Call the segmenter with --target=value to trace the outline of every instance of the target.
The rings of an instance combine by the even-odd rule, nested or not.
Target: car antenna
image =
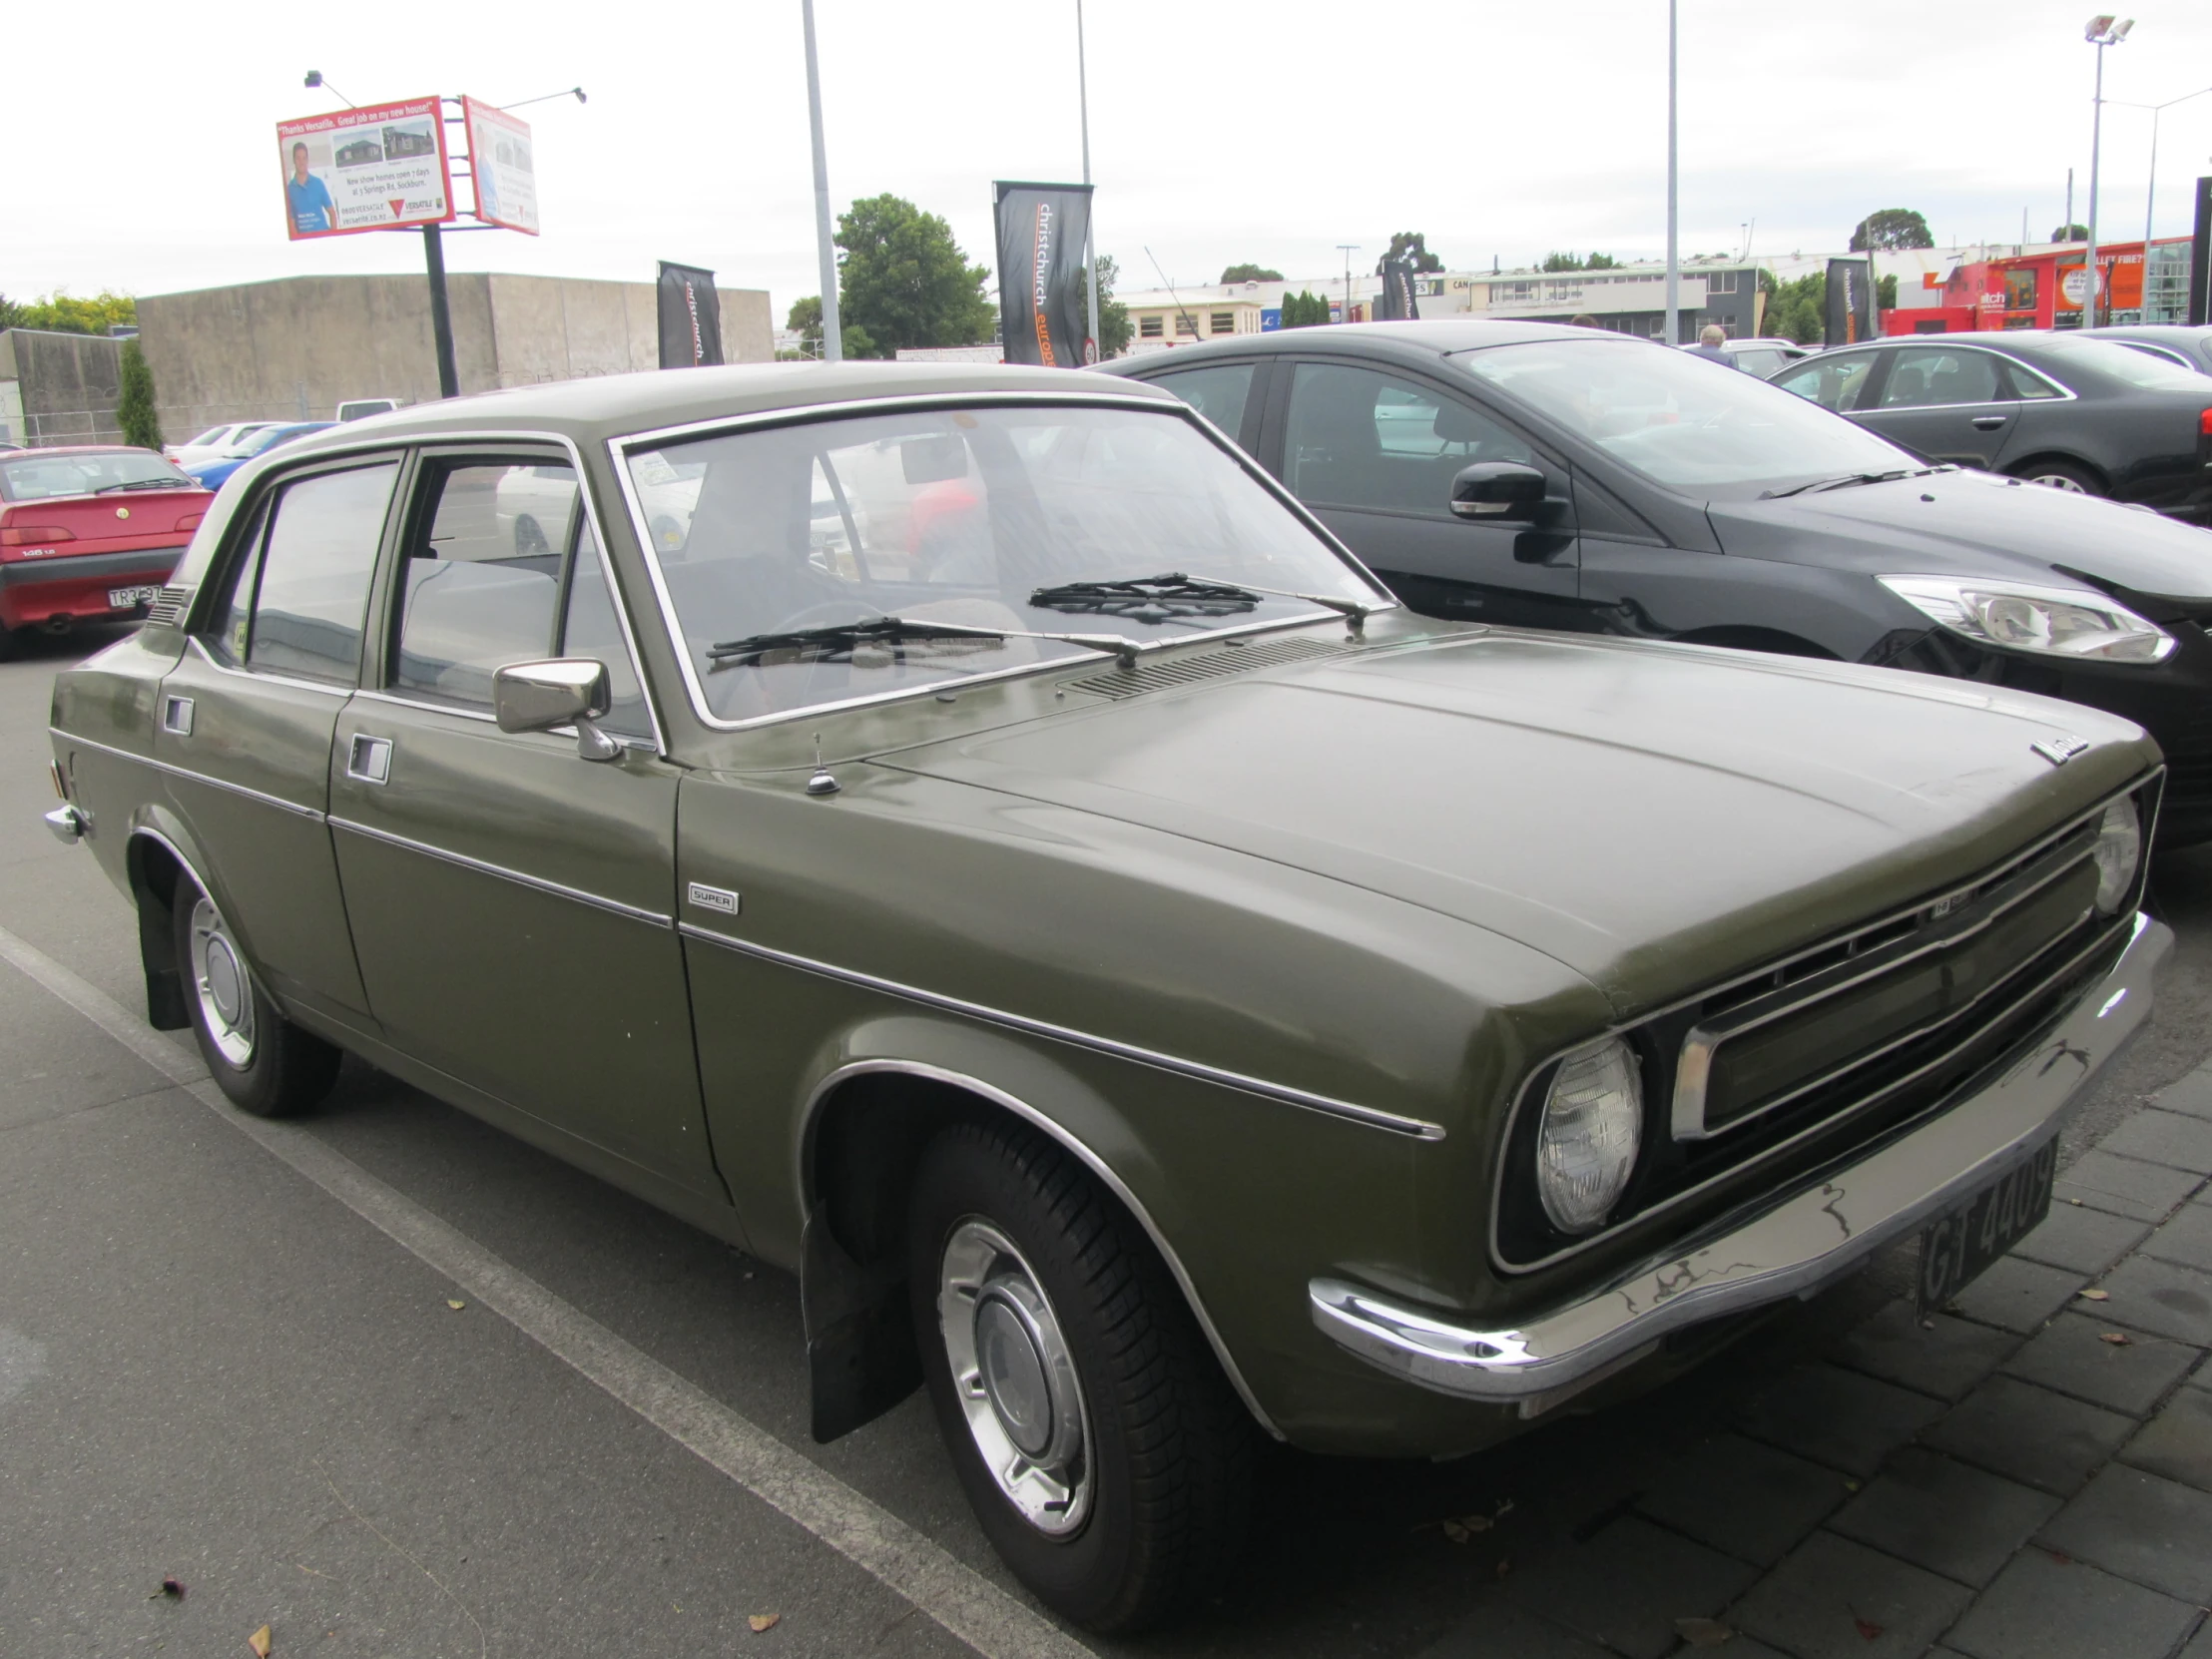
[[[1153,263],[1165,288],[1169,291],[1183,321],[1187,324],[1194,339],[1199,338],[1194,315],[1183,304],[1172,283],[1147,245],[1144,250],[1149,261]]]
[[[806,786],[806,793],[811,796],[822,797],[838,793],[841,787],[836,779],[829,771],[823,759],[821,739],[819,732],[814,735],[816,769]]]

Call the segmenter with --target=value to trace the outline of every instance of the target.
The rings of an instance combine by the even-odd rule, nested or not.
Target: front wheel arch
[[[126,870],[138,917],[140,950],[146,985],[148,1023],[155,1030],[187,1029],[191,1017],[174,945],[174,904],[180,880],[198,884],[181,853],[164,837],[143,829],[132,835],[126,851]]]

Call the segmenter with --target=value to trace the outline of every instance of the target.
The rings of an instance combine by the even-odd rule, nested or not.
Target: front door
[[[1999,359],[1985,349],[1947,344],[1917,344],[1894,348],[1874,403],[1855,415],[1863,425],[1931,460],[1983,468],[1992,466],[2018,421],[2020,404],[2004,377]]]
[[[277,1000],[366,1027],[368,1003],[355,966],[325,815],[331,743],[338,716],[357,680],[366,603],[400,463],[389,456],[294,472],[272,484],[244,514],[212,577],[220,596],[162,686],[154,754],[168,769],[174,807],[197,842],[203,875]]]
[[[1577,611],[1577,540],[1568,471],[1483,408],[1425,382],[1351,363],[1303,360],[1293,365],[1279,474],[1290,488],[1414,610],[1451,619],[1556,628],[1581,626]],[[1453,476],[1473,461],[1512,460],[1536,466],[1547,475],[1547,498],[1533,524],[1461,520],[1448,507]]]
[[[702,1119],[683,962],[672,917],[677,771],[661,758],[596,532],[565,454],[429,453],[416,460],[378,612],[368,676],[339,719],[330,764],[330,823],[367,1000],[391,1042],[418,1060],[660,1179],[709,1198],[721,1197]],[[505,663],[564,655],[596,657],[609,668],[615,704],[603,727],[629,742],[613,762],[583,760],[574,735],[501,733],[492,717],[492,674]]]

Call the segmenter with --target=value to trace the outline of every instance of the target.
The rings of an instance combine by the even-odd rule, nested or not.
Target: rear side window
[[[1914,346],[1898,350],[1880,400],[1881,408],[1979,404],[2002,399],[1997,360],[1987,352],[1949,347]]]
[[[1242,363],[1195,368],[1154,376],[1153,381],[1177,395],[1230,437],[1236,438],[1241,431],[1255,372],[1254,364]]]
[[[306,477],[287,485],[259,513],[208,641],[217,657],[252,669],[351,685],[357,675],[366,598],[397,466],[384,464]]]

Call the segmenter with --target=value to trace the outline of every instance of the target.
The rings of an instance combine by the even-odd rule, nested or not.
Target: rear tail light
[[[0,546],[18,546],[39,545],[74,540],[74,534],[66,528],[55,526],[9,526],[0,529]]]
[[[179,531],[196,530],[202,523],[205,516],[204,511],[182,515],[177,521],[175,528]]]
[[[2200,436],[2212,436],[2212,407],[2201,411],[2199,421],[2199,428]]]

